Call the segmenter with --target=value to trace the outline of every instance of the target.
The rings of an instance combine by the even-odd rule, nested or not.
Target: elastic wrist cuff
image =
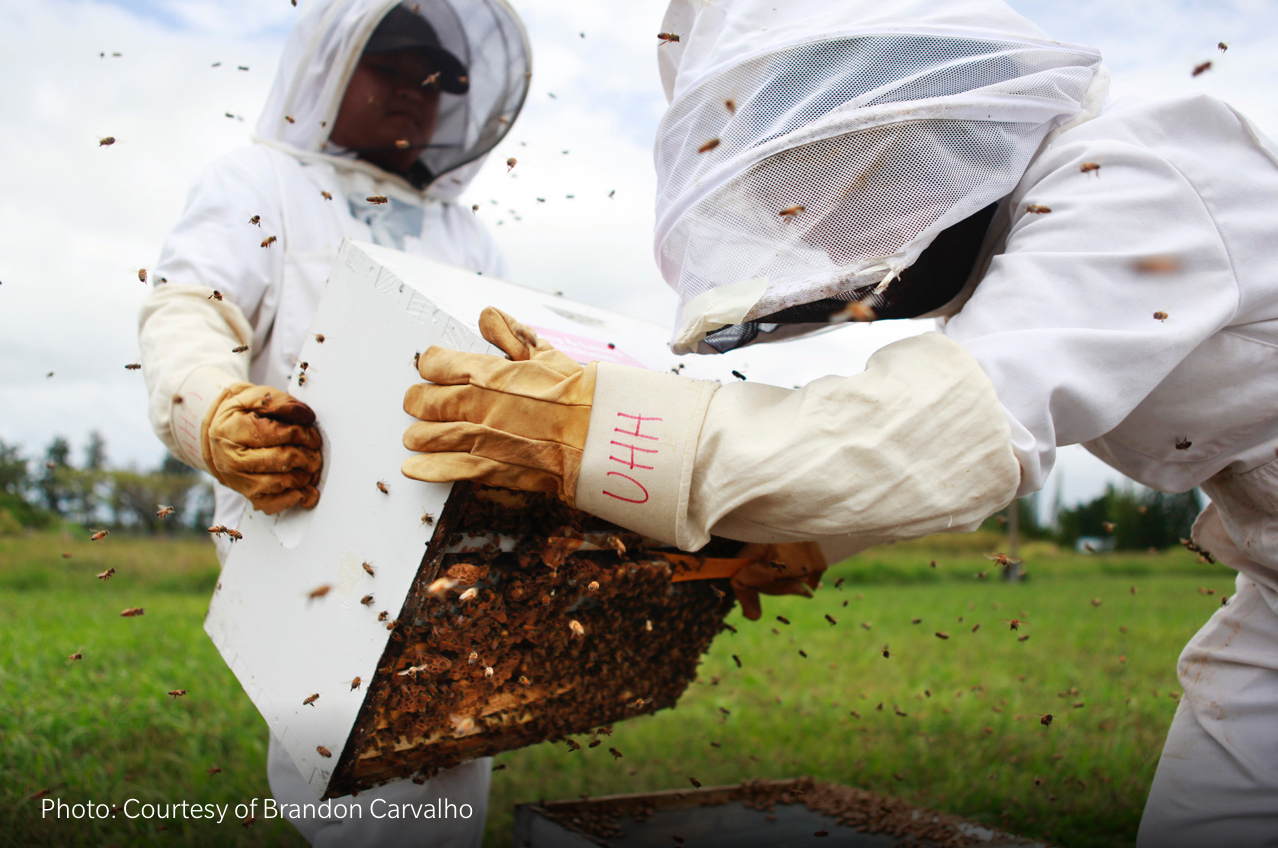
[[[717,384],[654,371],[600,362],[575,499],[578,508],[643,535],[682,547],[687,538],[686,524],[689,488],[702,422]]]

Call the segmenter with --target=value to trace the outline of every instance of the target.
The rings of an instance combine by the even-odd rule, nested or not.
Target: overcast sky
[[[0,0],[0,158],[0,420],[0,438],[37,455],[56,433],[72,440],[78,461],[88,431],[104,433],[113,463],[153,466],[164,452],[146,421],[143,377],[122,367],[137,360],[136,314],[146,291],[136,271],[153,264],[200,168],[226,151],[246,143],[267,94],[283,41],[297,10],[282,0]],[[511,262],[513,280],[669,325],[676,301],[657,273],[650,248],[655,181],[650,146],[664,106],[654,60],[664,0],[511,0],[526,20],[533,48],[534,78],[525,111],[464,200],[476,204]],[[1204,3],[1181,0],[1011,1],[1056,39],[1098,46],[1114,74],[1112,97],[1160,98],[1207,92],[1231,102],[1272,136],[1278,136],[1278,105],[1271,94],[1278,64],[1278,4],[1264,0]],[[892,340],[931,328],[928,321],[847,327],[810,342],[736,352],[722,362],[755,378],[789,386],[828,373],[856,373],[875,349]],[[1098,494],[1106,482],[1123,479],[1078,448],[1067,448],[1060,457],[1066,503]],[[510,156],[520,159],[517,179],[496,164]],[[1210,58],[1214,68],[1193,79],[1189,69]],[[97,145],[106,134],[119,139],[111,148]]]

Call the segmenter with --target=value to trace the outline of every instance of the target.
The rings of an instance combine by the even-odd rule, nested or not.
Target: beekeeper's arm
[[[897,538],[948,529],[969,529],[1010,500],[1020,479],[1005,420],[993,390],[973,358],[957,344],[935,333],[896,343],[875,355],[863,375],[821,379],[798,391],[745,383],[727,386],[607,363],[576,364],[541,341],[542,353],[518,353],[521,340],[533,337],[493,309],[480,322],[483,334],[517,361],[431,348],[419,360],[421,375],[432,383],[412,387],[404,408],[422,421],[406,432],[405,445],[420,453],[404,462],[405,475],[426,480],[477,479],[511,488],[554,492],[568,502],[620,525],[693,551],[714,533],[751,542],[787,542],[854,533],[867,539]]]
[[[154,430],[174,455],[248,497],[256,508],[273,513],[294,505],[313,506],[319,496],[315,484],[320,466],[320,440],[310,409],[279,389],[252,385],[248,377],[251,358],[270,327],[254,329],[247,316],[255,316],[282,272],[282,247],[261,248],[268,227],[279,222],[279,203],[259,187],[276,185],[269,163],[264,157],[222,159],[210,167],[192,189],[181,219],[166,241],[159,264],[151,273],[157,287],[144,303],[138,320],[142,361],[149,394],[149,416]],[[253,215],[260,216],[263,228],[248,223]]]
[[[1035,427],[1038,446],[1096,438],[1114,427],[1203,340],[1229,322],[1238,302],[1227,254],[1195,189],[1165,161],[1133,147],[1062,146],[1026,179],[1051,214],[1016,214],[1006,250],[950,329],[964,343],[933,333],[894,343],[874,355],[861,375],[820,379],[797,391],[746,383],[725,386],[600,362],[526,380],[525,363],[432,349],[420,358],[421,375],[435,384],[411,391],[404,408],[428,424],[411,427],[404,444],[421,453],[405,462],[405,474],[428,480],[471,479],[556,493],[572,504],[615,523],[688,549],[698,549],[713,533],[747,541],[786,541],[838,536],[869,542],[970,528],[1013,499],[1022,477],[1016,438]],[[1153,276],[1137,270],[1152,256],[1175,256],[1183,272]],[[1081,160],[1105,155],[1104,187],[1080,170]]]

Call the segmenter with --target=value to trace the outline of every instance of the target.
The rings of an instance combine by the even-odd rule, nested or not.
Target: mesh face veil
[[[356,64],[374,31],[393,8],[399,17],[419,16],[428,23],[442,49],[455,58],[468,73],[464,93],[441,92],[439,114],[430,145],[417,160],[435,180],[449,173],[452,178],[434,187],[431,194],[447,198],[457,196],[485,156],[508,132],[524,102],[530,79],[530,51],[523,25],[505,0],[315,0],[307,6],[289,34],[274,84],[257,127],[257,141],[285,148],[301,158],[325,158],[344,168],[375,170],[375,166],[325,154],[325,145]]]
[[[1095,115],[1108,82],[1096,50],[1053,42],[998,0],[907,0],[893,3],[748,0],[674,0],[662,29],[681,38],[657,48],[670,106],[658,129],[655,157],[658,180],[655,244],[660,271],[681,297],[672,346],[676,353],[722,351],[758,340],[795,334],[782,325],[814,321],[812,304],[821,301],[863,302],[895,317],[912,317],[939,306],[898,279],[940,232],[985,210],[1012,191],[1048,132]]]

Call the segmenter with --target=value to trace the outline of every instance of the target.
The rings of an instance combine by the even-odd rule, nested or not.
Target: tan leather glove
[[[271,515],[296,505],[312,509],[320,498],[317,485],[322,464],[322,438],[314,424],[315,416],[310,407],[281,390],[247,383],[235,383],[225,389],[206,414],[201,427],[201,449],[206,466],[218,481],[248,498],[255,508]]]
[[[405,395],[404,410],[420,420],[405,431],[403,445],[418,454],[404,461],[401,473],[410,478],[430,482],[472,480],[521,491],[554,492],[569,505],[573,504],[594,393],[596,364],[583,367],[538,338],[533,331],[491,306],[482,312],[478,326],[484,338],[504,351],[510,360],[486,354],[465,353],[432,346],[418,360],[419,374],[431,383],[412,385]]]
[[[761,615],[760,593],[770,595],[799,595],[810,597],[828,566],[818,545],[813,542],[772,544],[748,544],[737,556],[751,559],[750,563],[742,567],[732,578],[732,585],[745,617],[750,620],[758,620]]]

